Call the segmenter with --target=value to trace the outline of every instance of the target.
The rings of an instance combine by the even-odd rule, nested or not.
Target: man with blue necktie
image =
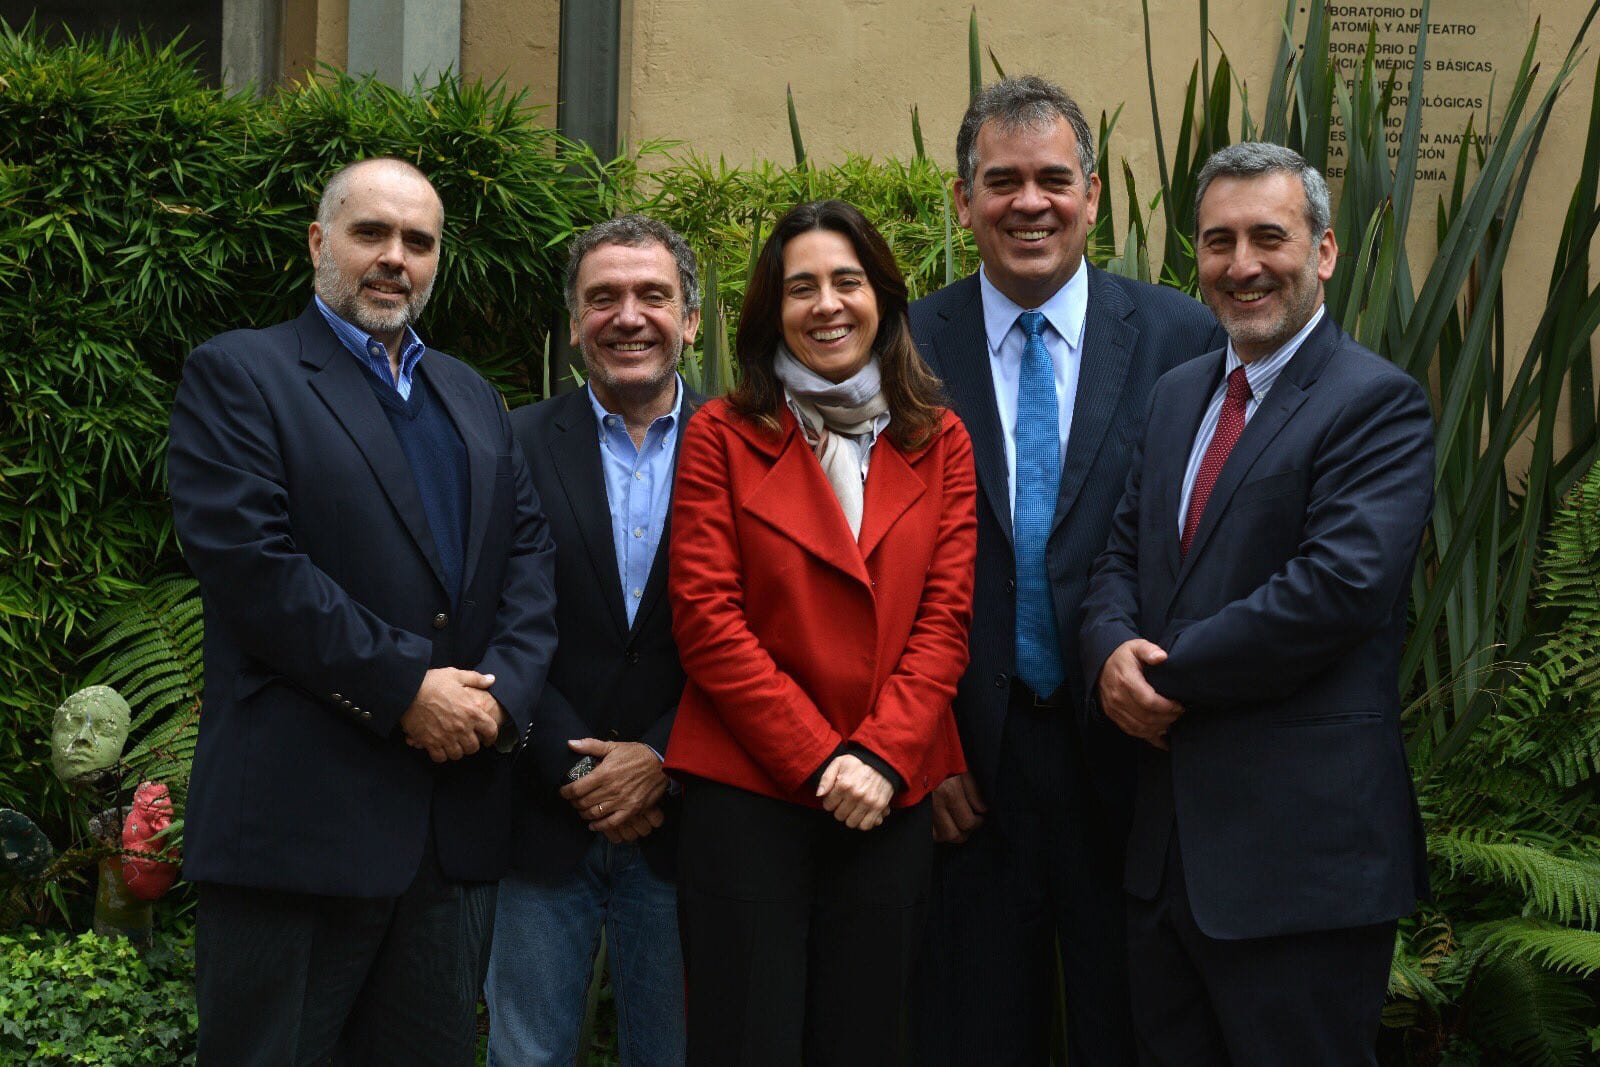
[[[947,780],[934,793],[935,836],[940,842],[918,988],[918,1064],[1044,1064],[1059,955],[1065,993],[1069,1060],[1076,1065],[1132,1064],[1119,884],[1131,781],[1132,742],[1084,710],[1076,635],[1089,571],[1105,540],[1154,382],[1165,371],[1222,343],[1214,321],[1201,305],[1179,292],[1112,276],[1087,264],[1084,252],[1100,194],[1092,135],[1080,107],[1058,87],[1033,76],[993,84],[972,101],[958,133],[954,203],[981,252],[981,271],[911,306],[912,333],[971,434],[979,486],[979,537],[970,660],[953,707],[970,772]]]

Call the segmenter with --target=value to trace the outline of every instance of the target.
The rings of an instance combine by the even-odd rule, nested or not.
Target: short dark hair
[[[1074,133],[1083,182],[1095,173],[1096,155],[1094,136],[1079,105],[1060,87],[1038,76],[1026,75],[999,81],[985,88],[970,102],[958,132],[956,151],[958,175],[969,189],[975,178],[978,163],[977,138],[983,126],[993,121],[1006,130],[1039,127],[1060,118],[1067,122]]]
[[[324,229],[330,224],[339,204],[348,194],[348,187],[355,171],[372,164],[389,165],[410,173],[426,182],[440,201],[441,221],[443,214],[442,201],[427,174],[410,161],[390,156],[377,156],[354,161],[340,167],[326,180],[318,201],[316,220]]]
[[[763,246],[751,274],[735,337],[735,355],[741,371],[740,382],[727,398],[734,411],[775,431],[778,427],[784,392],[774,372],[774,358],[781,339],[785,242],[803,233],[820,230],[841,234],[850,242],[863,267],[876,299],[880,322],[872,347],[879,360],[882,393],[891,417],[885,433],[903,450],[920,448],[938,434],[945,406],[939,381],[923,361],[912,340],[908,320],[908,296],[905,281],[884,238],[855,206],[839,199],[800,204],[778,220]]]
[[[1302,184],[1306,202],[1306,217],[1314,243],[1330,228],[1332,220],[1328,187],[1322,175],[1298,153],[1287,147],[1266,142],[1240,142],[1221,149],[1211,155],[1203,165],[1197,178],[1195,199],[1196,227],[1198,232],[1200,205],[1210,184],[1217,177],[1257,177],[1273,173],[1287,173],[1298,177]]]
[[[564,279],[564,297],[569,316],[576,319],[578,306],[577,281],[582,261],[592,251],[607,244],[638,247],[651,243],[661,244],[672,256],[676,265],[685,314],[699,310],[701,300],[696,257],[686,240],[677,232],[662,222],[641,214],[626,214],[596,224],[575,237],[570,244]]]

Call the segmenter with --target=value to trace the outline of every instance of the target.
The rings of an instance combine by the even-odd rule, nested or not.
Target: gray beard
[[[683,341],[680,333],[672,346],[672,359],[663,363],[661,373],[642,383],[620,385],[610,376],[602,363],[592,358],[584,345],[580,345],[580,351],[588,377],[599,384],[603,390],[614,396],[645,400],[651,399],[673,379],[682,353]]]
[[[317,262],[314,279],[314,291],[336,314],[372,335],[402,330],[418,320],[431,295],[433,281],[419,291],[413,288],[403,306],[392,310],[377,309],[362,303],[359,287],[367,280],[394,280],[380,271],[370,271],[364,278],[352,280],[340,271],[325,247]]]

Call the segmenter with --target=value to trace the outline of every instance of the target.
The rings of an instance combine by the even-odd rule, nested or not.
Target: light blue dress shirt
[[[1226,393],[1228,376],[1241,365],[1246,366],[1246,379],[1251,391],[1251,398],[1246,402],[1245,419],[1247,424],[1266,397],[1272,386],[1309,334],[1321,320],[1325,312],[1325,305],[1319,307],[1302,329],[1283,346],[1268,357],[1246,365],[1238,358],[1230,338],[1226,351],[1222,380],[1212,395],[1205,412],[1187,462],[1177,519],[1179,538],[1183,534],[1191,493],[1206,451],[1215,433]]]
[[[595,415],[618,574],[621,580],[624,607],[629,626],[633,624],[667,519],[675,463],[676,445],[684,388],[679,377],[672,411],[655,419],[646,432],[642,447],[636,448],[622,417],[605,410],[590,387],[584,386]]]
[[[402,399],[409,399],[415,368],[424,353],[426,347],[409,324],[405,329],[397,380],[391,372],[389,355],[385,346],[363,330],[340,317],[318,296],[314,296],[315,304],[343,345],[383,383],[395,389]]]
[[[1050,327],[1042,333],[1054,367],[1061,457],[1065,463],[1080,369],[1087,308],[1087,269],[1081,264],[1070,279],[1037,309],[1021,308],[998,290],[980,268],[979,276],[985,327],[997,412],[1003,433],[1008,479],[1008,498],[1014,515],[1016,474],[1015,429],[1019,383],[1025,337],[1018,320],[1024,310],[1039,310]]]

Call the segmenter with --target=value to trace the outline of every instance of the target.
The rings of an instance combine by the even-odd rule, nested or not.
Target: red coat
[[[912,805],[965,764],[950,706],[967,661],[976,544],[975,479],[969,435],[956,417],[947,413],[937,438],[909,455],[881,436],[872,450],[859,546],[810,447],[785,408],[779,433],[762,429],[716,399],[703,406],[684,429],[673,503],[669,582],[674,635],[688,679],[665,756],[666,767],[798,804],[821,806],[805,784],[843,740],[856,741],[888,762],[907,784],[893,806]]]

